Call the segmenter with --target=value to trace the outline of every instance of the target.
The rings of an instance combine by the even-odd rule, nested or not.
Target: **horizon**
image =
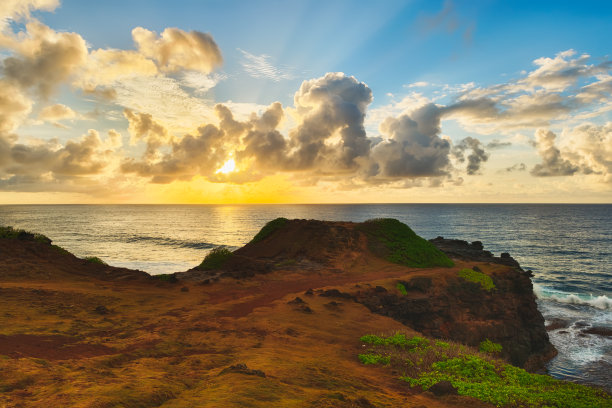
[[[437,1],[390,1],[380,5],[346,0],[328,4],[322,1],[253,2],[184,1],[173,7],[163,2],[84,4],[75,0],[6,1],[0,8],[0,205],[125,204],[193,205],[468,204],[612,204],[612,58],[608,40],[612,35],[612,3],[600,1],[569,2]]]

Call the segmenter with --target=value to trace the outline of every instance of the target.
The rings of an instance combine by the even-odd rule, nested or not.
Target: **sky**
[[[612,9],[610,1],[339,1],[152,1],[4,0],[0,5],[0,204],[57,203],[512,203],[612,203]]]

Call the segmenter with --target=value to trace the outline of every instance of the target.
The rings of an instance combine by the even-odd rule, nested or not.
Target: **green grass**
[[[368,238],[368,246],[373,253],[391,262],[411,267],[432,267],[439,266],[450,267],[454,265],[452,261],[441,251],[428,241],[420,237],[406,225],[395,219],[375,219],[364,222],[357,228],[366,234]]]
[[[479,345],[479,351],[489,353],[495,354],[496,353],[501,353],[502,349],[501,345],[493,342],[488,339],[483,340]]]
[[[280,217],[268,222],[253,238],[249,243],[256,243],[261,241],[268,237],[273,233],[284,226],[288,221],[288,219]]]
[[[233,256],[233,252],[226,248],[222,246],[215,248],[205,257],[203,261],[198,267],[198,269],[205,270],[213,270],[221,268],[226,261]]]
[[[407,295],[407,291],[405,286],[401,283],[397,283],[396,287],[402,295]]]
[[[467,281],[475,283],[480,284],[481,288],[488,291],[492,291],[496,288],[491,277],[481,272],[474,271],[473,269],[464,268],[458,272],[458,276],[466,280]]]
[[[162,274],[152,275],[152,278],[165,282],[175,283],[179,281],[174,273],[171,274]]]
[[[108,265],[106,262],[101,259],[97,257],[93,256],[94,257],[85,257],[84,259],[88,262],[96,264],[104,265]]]
[[[51,244],[52,240],[42,234],[34,233],[21,229],[16,229],[10,226],[0,226],[0,239],[14,239],[28,241],[34,241],[46,244]]]
[[[359,339],[370,346],[358,357],[363,364],[377,364],[388,366],[395,371],[402,373],[400,379],[407,382],[412,386],[419,386],[426,390],[440,381],[449,381],[456,387],[460,395],[470,396],[499,407],[506,406],[512,407],[557,408],[597,408],[612,407],[612,396],[601,390],[582,385],[561,381],[545,375],[532,374],[466,346],[452,342],[435,341],[416,336],[411,338],[397,332],[389,337],[370,335],[363,336]]]

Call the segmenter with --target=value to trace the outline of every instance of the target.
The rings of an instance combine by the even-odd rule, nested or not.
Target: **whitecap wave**
[[[552,300],[557,302],[570,304],[591,306],[592,307],[603,310],[612,310],[612,299],[611,299],[604,295],[597,296],[589,295],[580,295],[551,289],[535,284],[533,286],[535,295],[540,299]]]

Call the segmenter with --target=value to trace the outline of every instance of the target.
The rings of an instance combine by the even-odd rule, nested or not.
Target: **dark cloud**
[[[574,164],[570,161],[563,158],[560,151],[554,144],[556,136],[553,132],[542,129],[538,129],[536,132],[536,140],[535,144],[542,159],[542,163],[535,165],[530,172],[533,175],[537,177],[562,176],[568,176],[573,175],[578,172],[579,167]]]
[[[507,172],[521,171],[525,171],[526,169],[526,165],[523,163],[517,163],[510,167],[508,167],[504,170]]]
[[[494,140],[488,143],[487,142],[486,148],[491,150],[495,149],[508,147],[512,145],[512,143],[510,142],[503,142],[496,139],[494,139]]]
[[[372,148],[372,158],[375,165],[370,168],[370,173],[374,170],[378,170],[376,176],[394,178],[434,177],[447,174],[449,169],[449,161],[450,143],[446,140],[439,138],[441,110],[433,104],[429,104],[413,112],[409,115],[402,115],[397,118],[388,118],[381,124],[381,132],[388,138]]]
[[[473,175],[478,174],[482,163],[487,161],[489,157],[488,153],[484,149],[484,147],[480,141],[472,137],[466,137],[453,147],[452,153],[457,160],[461,163],[466,161],[465,153],[469,150],[472,152],[467,156],[467,166],[466,170],[468,175]]]

